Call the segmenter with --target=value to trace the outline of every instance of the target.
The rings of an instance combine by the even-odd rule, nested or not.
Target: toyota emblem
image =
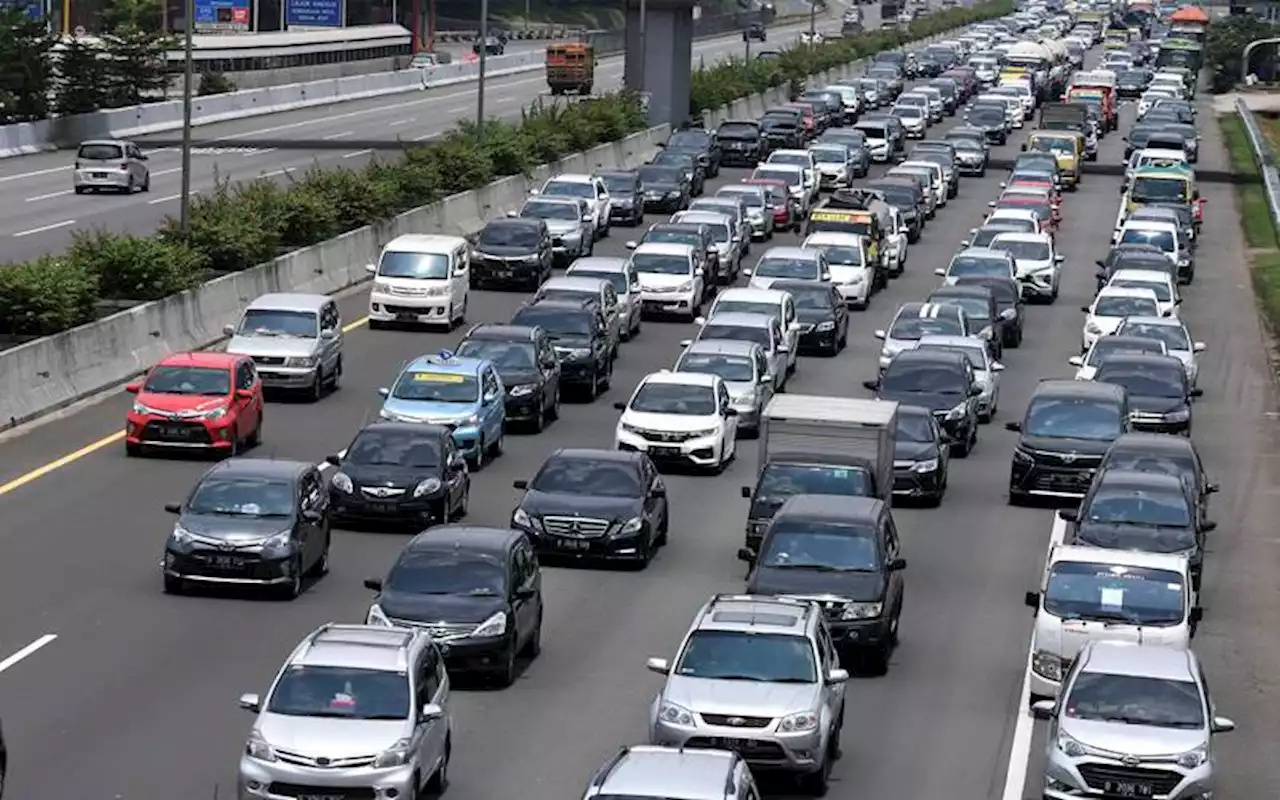
[[[1077,454],[1073,452],[1069,453],[1063,454],[1062,458],[1063,462],[1069,464],[1074,462],[1077,458]]]
[[[1136,767],[1141,764],[1141,759],[1132,755],[1126,755],[1122,760],[1123,764],[1128,767]]]
[[[324,757],[320,757],[316,759],[316,764],[323,767],[328,766],[331,762],[329,758]]]
[[[730,717],[726,720],[727,724],[731,726],[738,727],[742,726],[747,722],[744,718],[735,716],[734,717]]]

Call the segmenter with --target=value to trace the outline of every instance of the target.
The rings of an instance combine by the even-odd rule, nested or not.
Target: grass
[[[1260,182],[1236,183],[1243,233],[1250,249],[1248,254],[1251,282],[1263,321],[1274,337],[1280,333],[1280,243],[1273,228],[1263,186]],[[1243,124],[1237,115],[1231,114],[1218,118],[1228,151],[1233,175],[1254,176],[1258,173]],[[1275,143],[1280,142],[1280,127],[1274,119],[1264,120],[1264,132],[1275,150]]]

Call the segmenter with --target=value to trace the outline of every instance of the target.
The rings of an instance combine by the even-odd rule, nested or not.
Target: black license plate
[[[557,549],[580,552],[589,550],[591,545],[589,541],[580,539],[566,538],[559,538],[555,540]]]
[[[663,457],[680,457],[682,453],[681,449],[677,447],[657,446],[649,446],[649,455]]]
[[[404,321],[418,321],[419,315],[414,312],[399,312],[397,315],[397,319]]]
[[[213,555],[209,560],[212,566],[227,569],[243,569],[247,563],[243,556],[233,555]]]
[[[169,438],[182,439],[192,438],[195,432],[194,429],[178,425],[163,425],[158,427],[158,431],[161,435]]]
[[[96,179],[102,179],[104,180],[110,177],[109,173],[104,173],[98,172],[100,173],[93,173],[92,177]]]
[[[742,752],[750,747],[750,743],[746,740],[727,737],[717,737],[712,740],[714,745],[719,748],[731,751]]]
[[[301,794],[297,796],[297,800],[345,800],[345,795],[339,794]]]
[[[1115,797],[1132,798],[1154,798],[1154,786],[1151,784],[1133,781],[1122,781],[1108,780],[1103,783],[1104,794]]]
[[[397,507],[394,503],[378,502],[373,503],[369,503],[368,508],[372,513],[381,514],[390,514],[395,512]]]

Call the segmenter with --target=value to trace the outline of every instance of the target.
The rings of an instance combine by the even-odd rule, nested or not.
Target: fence
[[[1280,177],[1277,173],[1274,155],[1263,133],[1255,115],[1242,98],[1236,98],[1236,110],[1242,121],[1250,146],[1255,163],[1262,177],[1267,204],[1273,228],[1280,239]]]

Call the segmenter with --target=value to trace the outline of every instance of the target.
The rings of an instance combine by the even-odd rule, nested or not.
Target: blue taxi
[[[489,458],[502,454],[505,433],[505,389],[493,362],[483,359],[459,357],[447,350],[437,354],[420,356],[406,363],[390,388],[379,388],[378,393],[385,398],[380,414],[380,418],[401,422],[419,422],[450,426],[455,443],[473,471],[480,469]]]

